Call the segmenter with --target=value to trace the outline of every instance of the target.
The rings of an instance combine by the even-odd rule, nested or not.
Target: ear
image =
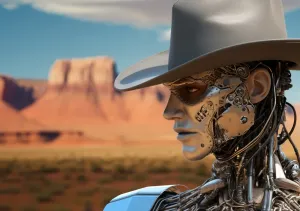
[[[270,90],[271,86],[271,77],[267,69],[263,68],[257,68],[250,74],[245,83],[246,87],[247,87],[251,102],[254,104],[261,102],[268,94]]]

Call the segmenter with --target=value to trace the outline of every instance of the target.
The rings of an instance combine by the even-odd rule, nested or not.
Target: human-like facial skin
[[[247,92],[243,85],[243,81],[239,77],[224,75],[220,78],[215,80],[213,85],[205,82],[202,78],[207,78],[207,72],[170,83],[164,84],[170,89],[171,93],[169,100],[164,112],[164,117],[169,120],[174,120],[174,129],[178,134],[177,139],[183,144],[183,153],[186,158],[190,160],[198,160],[203,158],[212,152],[216,147],[220,147],[225,142],[237,136],[244,134],[252,126],[254,119],[254,110],[251,106],[245,105],[244,100],[247,100]],[[221,141],[216,141],[218,136]],[[234,126],[234,130],[229,129]]]

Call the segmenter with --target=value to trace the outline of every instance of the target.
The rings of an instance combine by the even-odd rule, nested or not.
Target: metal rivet
[[[244,116],[240,119],[240,120],[242,124],[245,124],[248,120],[248,118]]]
[[[234,95],[232,94],[231,94],[228,96],[228,100],[231,101],[235,100],[234,99]]]
[[[239,105],[238,106],[242,104],[242,98],[240,97],[235,97],[234,102],[235,105]]]
[[[237,67],[237,72],[240,77],[244,78],[248,77],[249,74],[248,69],[249,68],[243,67],[239,67],[238,69]]]
[[[236,91],[236,94],[240,96],[243,96],[245,92],[245,91],[242,87],[238,87]]]

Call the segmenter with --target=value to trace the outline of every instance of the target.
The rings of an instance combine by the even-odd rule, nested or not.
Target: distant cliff
[[[172,124],[163,118],[162,113],[168,97],[168,91],[162,86],[149,87],[144,89],[121,93],[115,90],[113,84],[117,74],[114,60],[108,57],[97,57],[81,59],[59,60],[55,62],[49,74],[48,86],[45,94],[32,105],[22,110],[22,114],[28,118],[37,120],[46,125],[54,125],[59,128],[68,130],[70,129],[83,130],[86,135],[99,138],[111,139],[129,137],[133,139],[153,138],[154,139],[165,137],[172,132]]]
[[[6,76],[0,76],[0,96],[1,100],[5,102],[14,108],[18,110],[20,110],[32,104],[42,93],[44,91],[46,91],[42,89],[47,87],[47,82],[38,83],[38,86],[33,86],[37,83],[26,83],[26,80],[16,80],[10,77]]]

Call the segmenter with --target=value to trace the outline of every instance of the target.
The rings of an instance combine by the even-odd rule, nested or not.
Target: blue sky
[[[54,0],[52,4],[45,0],[26,0],[31,3],[25,3],[21,0],[0,0],[0,24],[1,28],[0,39],[0,62],[1,66],[0,73],[9,75],[18,78],[28,78],[47,79],[50,67],[56,59],[65,58],[79,58],[105,55],[115,59],[119,71],[146,57],[168,48],[169,44],[168,39],[169,26],[171,14],[171,5],[176,0],[166,0],[162,1],[154,0],[128,0],[126,4],[120,0],[114,0],[107,1],[103,0]],[[300,38],[300,8],[299,1],[286,0],[285,8],[290,12],[286,12],[286,21],[289,38]],[[300,80],[300,71],[293,73],[294,88],[287,94],[291,102],[300,102],[300,83],[294,83]],[[111,3],[119,1],[118,7]],[[104,12],[103,7],[108,8]],[[107,14],[107,10],[112,10]]]

